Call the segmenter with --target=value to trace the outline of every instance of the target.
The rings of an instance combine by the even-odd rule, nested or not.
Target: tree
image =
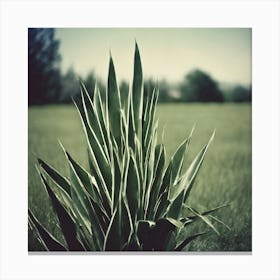
[[[87,75],[85,79],[84,78],[84,83],[87,89],[89,94],[92,96],[93,96],[96,80],[95,73],[94,75],[94,71],[90,71]]]
[[[170,102],[174,101],[174,99],[170,94],[171,89],[169,84],[168,84],[166,80],[160,80],[157,84],[152,78],[148,78],[150,79],[145,80],[144,85],[144,95],[151,94],[152,94],[152,92],[156,86],[157,85],[159,89],[159,93],[158,102]]]
[[[231,101],[238,102],[251,102],[252,95],[251,94],[251,87],[246,88],[246,87],[240,85],[236,85],[238,86],[234,87],[231,93]]]
[[[59,48],[59,41],[55,37],[55,30],[51,28],[29,28],[28,31],[28,105],[49,103],[57,100],[60,88],[60,74],[59,65],[60,61]]]
[[[222,93],[219,88],[217,82],[212,79],[209,75],[199,70],[195,70],[186,75],[184,80],[180,87],[181,95],[183,101],[196,102],[220,102],[224,101]]]
[[[60,94],[59,101],[64,103],[68,103],[72,101],[72,97],[73,98],[75,99],[78,95],[79,97],[80,91],[78,77],[72,67],[71,66],[63,77],[62,76],[61,83],[61,90]]]
[[[173,99],[170,95],[170,87],[166,80],[161,80],[159,83],[159,93],[158,102],[169,102],[173,101]]]

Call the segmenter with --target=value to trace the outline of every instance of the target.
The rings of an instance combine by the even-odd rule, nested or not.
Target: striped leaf
[[[46,250],[51,251],[66,251],[66,248],[45,229],[36,218],[30,209],[28,209],[28,218],[31,224],[32,223],[33,224],[37,231],[40,237],[41,241],[41,242],[44,246]]]
[[[165,160],[165,149],[163,145],[162,144],[158,144],[155,149],[155,164],[154,168],[155,170],[154,175],[155,173],[154,178],[151,189],[151,194],[149,199],[148,210],[148,217],[149,219],[154,218],[155,214],[155,209],[156,203],[159,197],[160,186],[163,178],[162,179],[163,175]]]
[[[94,106],[85,86],[82,81],[81,83],[81,89],[82,101],[85,114],[89,126],[93,132],[97,142],[99,143],[103,150],[103,151],[107,158],[108,161],[109,159],[109,155],[107,143],[105,140],[105,136],[108,135],[104,127],[102,130],[102,125],[100,124],[104,122],[102,120],[101,118],[103,115],[99,112],[98,114],[96,107]],[[102,108],[98,108],[99,110]],[[100,117],[99,116],[100,113],[101,115]]]
[[[117,83],[115,70],[112,58],[110,55],[109,69],[108,82],[108,112],[111,132],[118,145],[121,145],[121,117],[120,113],[121,107],[120,95]]]
[[[193,185],[195,179],[197,175],[205,156],[207,150],[214,137],[215,133],[214,131],[210,139],[203,149],[202,149],[192,162],[186,172],[182,177],[180,181],[176,187],[175,190],[174,194],[172,198],[173,202],[181,193],[182,192],[184,192],[184,202],[186,201],[189,195]]]
[[[129,160],[128,172],[127,176],[126,189],[126,195],[128,202],[129,207],[133,221],[135,221],[139,207],[140,207],[140,186],[139,175],[136,160],[131,151],[131,154]]]
[[[143,80],[142,67],[141,62],[140,55],[137,43],[135,44],[134,63],[134,71],[132,89],[133,119],[135,129],[136,133],[138,133],[139,125],[140,127],[142,117],[143,101]]]
[[[180,177],[184,159],[185,157],[186,151],[189,145],[194,129],[194,127],[193,127],[188,138],[183,141],[183,142],[178,148],[174,154],[171,159],[172,163],[172,172],[171,183],[172,181],[170,192],[171,198],[174,191],[174,190],[173,186],[177,184],[178,182],[179,177]]]
[[[77,108],[87,137],[87,141],[89,150],[89,159],[94,170],[95,179],[99,181],[108,199],[110,200],[110,194],[109,194],[112,183],[112,178],[110,165],[102,149],[102,147],[98,141],[93,131],[90,127],[87,120],[84,116],[84,110],[82,106],[75,103]]]
[[[38,158],[38,162],[40,166],[50,177],[56,184],[64,189],[69,196],[70,194],[70,186],[69,182],[66,178],[59,174],[59,172],[57,171],[52,167],[42,160],[43,159]]]
[[[71,217],[70,216],[61,204],[47,182],[43,175],[40,172],[40,177],[42,181],[43,185],[44,185],[51,200],[54,210],[57,215],[60,225],[60,227],[62,231],[68,246],[69,250],[74,251],[84,251],[84,249],[78,240],[77,241],[76,227]]]
[[[182,187],[180,186],[185,186],[186,190],[185,192],[184,201],[186,201],[192,189],[193,184],[196,177],[204,159],[206,152],[209,146],[213,140],[215,135],[215,130],[206,145],[200,152],[191,164],[183,178],[181,182],[180,183],[179,189]]]
[[[196,210],[192,207],[187,206],[189,210],[203,221],[214,231],[219,235],[219,232],[207,216],[203,215],[202,215]]]
[[[120,204],[118,204],[111,218],[105,238],[104,245],[104,250],[107,251],[120,251],[122,246],[121,245],[121,208]]]
[[[67,157],[70,169],[71,187],[72,192],[73,196],[73,200],[75,197],[76,211],[77,215],[79,216],[81,221],[87,229],[90,234],[93,238],[94,246],[101,250],[104,238],[105,233],[104,233],[102,228],[98,217],[93,207],[87,191],[83,183],[87,183],[89,182],[79,165],[74,161],[66,150],[64,150],[66,157]],[[102,209],[99,210],[105,214]]]

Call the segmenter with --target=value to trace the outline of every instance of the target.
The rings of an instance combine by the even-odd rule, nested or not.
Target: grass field
[[[167,149],[167,159],[171,156],[177,147],[189,133],[192,126],[196,122],[196,126],[189,152],[186,157],[185,167],[208,140],[213,130],[216,129],[216,136],[209,149],[191,195],[190,204],[197,207],[201,210],[217,206],[226,202],[231,202],[230,206],[219,210],[217,216],[229,226],[231,230],[219,225],[220,236],[214,233],[208,235],[193,242],[187,249],[191,251],[252,251],[251,236],[251,221],[252,207],[251,196],[252,192],[251,179],[252,172],[251,167],[251,104],[245,104],[211,104],[207,105],[193,104],[189,105],[181,104],[158,105],[159,129],[159,136],[165,124],[165,134],[164,143]],[[68,176],[68,167],[61,149],[57,140],[59,139],[78,162],[87,167],[87,160],[85,146],[85,139],[77,112],[73,106],[55,106],[33,107],[29,108],[28,151],[28,199],[29,206],[40,220],[57,238],[61,239],[58,228],[57,222],[52,211],[48,198],[41,184],[35,168],[36,156],[40,157],[59,170],[63,174]],[[41,250],[40,245],[35,241],[33,232],[29,232],[29,250]],[[199,222],[191,231],[205,230],[206,225]]]

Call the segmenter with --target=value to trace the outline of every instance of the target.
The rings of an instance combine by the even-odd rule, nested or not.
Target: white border
[[[279,232],[279,108],[279,1],[157,1],[127,2],[51,1],[26,1],[1,1],[1,161],[1,175],[0,212],[1,216],[0,263],[0,279],[154,279],[280,279]],[[107,255],[31,256],[27,254],[27,224],[26,219],[27,207],[27,55],[27,27],[47,27],[253,27],[253,254],[240,256],[234,255],[191,255],[177,256],[161,255],[151,256]]]

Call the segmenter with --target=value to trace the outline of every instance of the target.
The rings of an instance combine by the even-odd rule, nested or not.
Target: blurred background
[[[159,104],[157,108],[157,116],[159,120],[158,141],[165,144],[167,162],[179,145],[188,135],[195,122],[196,126],[189,150],[186,155],[183,171],[187,168],[196,155],[207,142],[215,128],[215,138],[207,153],[190,198],[189,204],[200,211],[204,211],[226,203],[231,205],[218,211],[217,217],[229,226],[230,230],[219,222],[215,223],[221,234],[212,233],[191,243],[186,249],[192,251],[252,251],[252,142],[251,29],[237,28],[223,28],[135,29],[131,28],[117,29],[108,28],[70,29],[30,28],[28,34],[28,205],[39,220],[57,239],[63,242],[56,217],[53,211],[48,197],[40,181],[35,166],[39,156],[65,176],[69,176],[69,169],[62,150],[58,143],[58,138],[77,162],[87,169],[88,165],[85,138],[78,114],[72,102],[72,98],[79,98],[79,79],[83,80],[92,96],[96,80],[103,95],[106,89],[110,51],[113,58],[121,91],[127,91],[131,86],[133,70],[134,40],[138,43],[142,62],[146,93],[150,92],[155,84],[159,85]],[[28,247],[30,251],[39,251],[43,249],[36,239],[36,232],[29,229]],[[202,221],[193,228],[189,228],[190,234],[210,230]],[[165,126],[164,140],[160,137]]]
[[[71,103],[71,98],[79,95],[79,87],[78,78],[83,80],[90,92],[92,92],[96,80],[102,93],[105,91],[110,49],[114,60],[121,90],[128,90],[132,77],[134,40],[136,39],[140,48],[145,78],[145,88],[152,88],[154,84],[158,83],[160,89],[159,102],[251,102],[251,29],[239,28],[225,28],[155,29],[151,28],[147,29],[72,29],[30,28],[28,32],[28,105],[40,105],[54,103]]]

